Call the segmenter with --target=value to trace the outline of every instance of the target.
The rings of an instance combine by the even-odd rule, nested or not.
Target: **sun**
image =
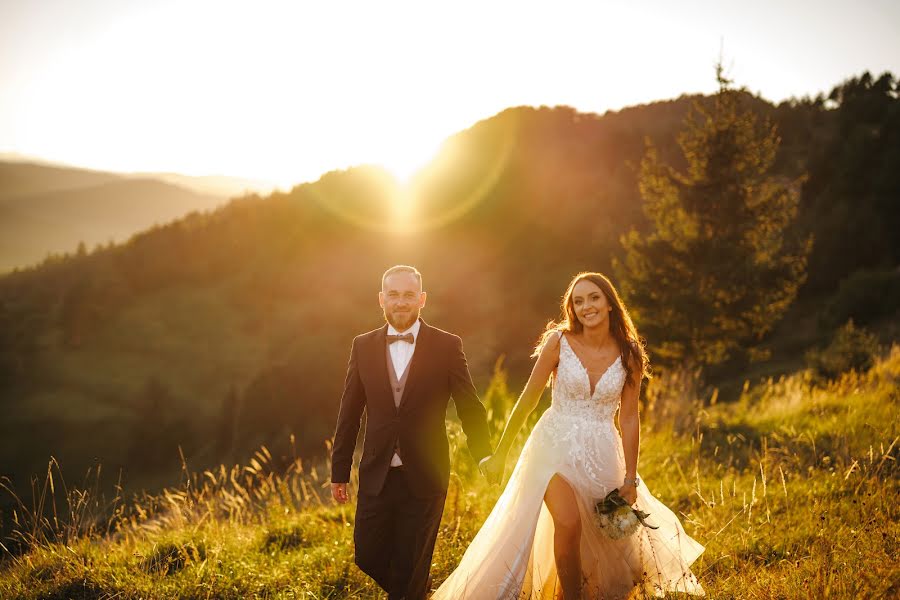
[[[397,232],[407,232],[415,230],[414,216],[416,205],[416,197],[414,181],[417,175],[437,158],[439,146],[437,145],[422,151],[420,145],[402,145],[398,144],[384,155],[378,162],[378,166],[382,168],[392,176],[396,185],[393,195],[394,209],[394,221],[392,227]]]
[[[397,145],[385,151],[384,156],[378,160],[377,164],[393,175],[400,187],[408,187],[417,173],[434,161],[440,148],[440,144],[421,144]]]

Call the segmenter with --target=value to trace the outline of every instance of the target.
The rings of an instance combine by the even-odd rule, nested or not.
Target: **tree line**
[[[237,198],[216,212],[194,214],[136,235],[126,243],[59,257],[0,278],[0,399],[14,440],[22,422],[44,433],[22,447],[43,459],[62,448],[75,457],[79,442],[56,443],[71,429],[120,432],[83,442],[84,455],[165,470],[177,459],[176,444],[192,459],[208,464],[296,434],[301,453],[317,453],[331,430],[351,337],[381,322],[375,297],[381,272],[393,263],[414,263],[423,271],[430,300],[424,318],[463,336],[475,379],[484,385],[501,355],[514,387],[528,374],[530,349],[546,321],[555,317],[565,283],[578,270],[606,271],[622,289],[658,365],[700,364],[719,380],[740,375],[752,361],[765,360],[780,319],[800,303],[817,314],[819,337],[851,320],[864,324],[894,317],[900,301],[898,274],[900,199],[900,107],[895,76],[862,74],[838,85],[830,93],[774,105],[733,85],[720,73],[717,94],[681,98],[599,115],[585,115],[566,107],[509,109],[449,139],[438,158],[415,179],[413,220],[421,226],[404,232],[393,222],[397,185],[382,171],[368,166],[330,174],[285,193]]]

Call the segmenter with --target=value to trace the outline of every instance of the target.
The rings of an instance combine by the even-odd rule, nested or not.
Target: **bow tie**
[[[408,332],[408,333],[400,335],[394,335],[388,334],[386,337],[389,344],[400,341],[403,341],[408,343],[413,344],[415,339],[412,333]]]

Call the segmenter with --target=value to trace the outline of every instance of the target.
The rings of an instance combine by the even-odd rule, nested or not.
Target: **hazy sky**
[[[567,105],[593,113],[714,89],[713,66],[723,45],[726,65],[735,82],[774,101],[830,90],[836,84],[863,71],[900,73],[900,0],[783,0],[530,2],[325,1],[121,0],[0,0],[0,150],[99,169],[233,175],[265,179],[283,186],[316,178],[325,171],[362,163],[382,164],[402,175],[428,160],[445,137],[512,105]]]

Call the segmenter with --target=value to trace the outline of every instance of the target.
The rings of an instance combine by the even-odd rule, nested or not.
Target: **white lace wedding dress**
[[[625,464],[621,437],[614,423],[626,375],[620,356],[603,374],[591,395],[588,374],[566,339],[561,336],[559,361],[552,388],[552,403],[533,429],[502,495],[466,551],[458,567],[432,596],[432,600],[498,600],[554,598],[559,589],[553,550],[553,520],[542,500],[548,484],[555,473],[567,479],[578,497],[582,523],[581,552],[585,599],[625,598],[638,585],[655,596],[674,591],[703,595],[704,591],[689,567],[705,548],[686,534],[677,516],[651,494],[643,482],[638,488],[636,507],[650,514],[648,522],[659,527],[655,531],[642,526],[631,538],[611,540],[596,527],[592,516],[594,503],[624,482]]]

